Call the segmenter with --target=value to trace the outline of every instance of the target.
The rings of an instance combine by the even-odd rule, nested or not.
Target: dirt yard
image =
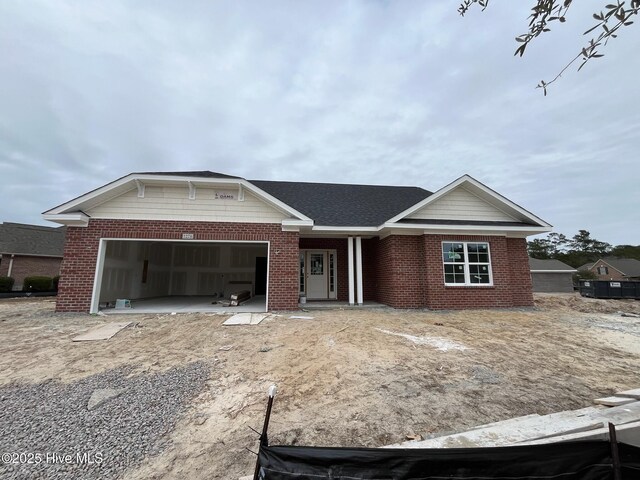
[[[251,473],[256,457],[246,449],[257,449],[257,435],[248,428],[261,428],[269,384],[279,385],[270,428],[270,443],[374,447],[404,441],[407,435],[457,431],[481,424],[532,413],[542,414],[589,406],[593,399],[620,390],[640,387],[640,317],[622,316],[620,312],[640,314],[640,301],[587,300],[575,295],[548,295],[538,295],[536,309],[488,310],[436,312],[382,309],[284,313],[255,326],[221,326],[228,316],[203,314],[94,316],[75,314],[55,314],[52,300],[0,300],[0,385],[56,380],[67,383],[120,366],[133,366],[137,374],[165,370],[202,359],[210,368],[210,379],[175,428],[167,433],[168,447],[159,455],[147,457],[141,466],[126,470],[125,479],[162,478],[231,479]],[[71,337],[101,323],[125,320],[137,322],[108,341],[71,343]],[[314,320],[290,319],[291,315],[311,315]]]

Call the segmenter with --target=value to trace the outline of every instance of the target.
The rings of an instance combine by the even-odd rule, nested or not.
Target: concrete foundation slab
[[[72,338],[72,341],[76,342],[81,341],[93,341],[108,340],[120,331],[130,325],[133,322],[115,322],[113,323],[109,323]]]

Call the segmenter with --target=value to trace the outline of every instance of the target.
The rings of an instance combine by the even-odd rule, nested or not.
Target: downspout
[[[11,277],[12,270],[14,257],[14,253],[13,255],[12,253],[9,261],[9,265],[8,268],[7,277]]]

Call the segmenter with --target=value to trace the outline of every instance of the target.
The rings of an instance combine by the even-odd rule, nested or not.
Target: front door
[[[327,251],[308,251],[306,265],[307,297],[310,299],[324,299],[328,298],[328,278]]]

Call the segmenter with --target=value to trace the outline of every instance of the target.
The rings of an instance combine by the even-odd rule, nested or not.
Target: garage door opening
[[[142,313],[187,312],[265,312],[267,308],[268,280],[268,242],[211,242],[102,239],[100,247],[91,313],[99,311],[107,313],[128,311]],[[128,300],[132,308],[118,309],[123,303]]]

